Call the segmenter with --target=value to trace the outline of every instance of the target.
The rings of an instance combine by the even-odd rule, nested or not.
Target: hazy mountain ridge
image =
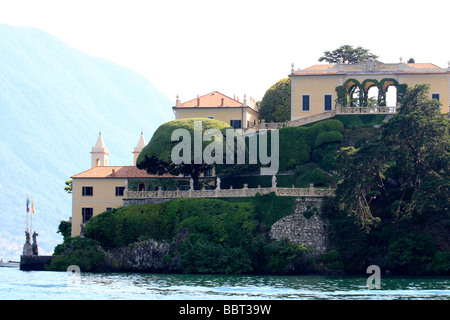
[[[71,196],[64,192],[64,181],[74,174],[90,168],[90,149],[95,143],[100,129],[105,142],[111,153],[109,161],[110,165],[131,165],[133,148],[137,142],[142,129],[148,142],[155,128],[164,122],[172,120],[171,101],[161,93],[146,79],[136,72],[104,59],[92,57],[70,47],[55,37],[37,29],[0,25],[0,137],[0,248],[0,257],[17,257],[24,241],[26,194],[33,195],[36,212],[33,218],[33,228],[39,232],[38,243],[43,252],[51,252],[56,244],[63,239],[55,233],[60,220],[69,218],[71,214]]]

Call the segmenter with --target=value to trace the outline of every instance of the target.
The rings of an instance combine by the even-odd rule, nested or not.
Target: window
[[[438,93],[433,93],[432,95],[432,99],[438,99],[436,100],[440,101],[440,94]]]
[[[82,208],[82,221],[83,223],[87,222],[91,217],[92,219],[93,213],[93,208]]]
[[[302,98],[302,111],[310,111],[310,96],[308,95],[303,95]]]
[[[207,168],[204,172],[204,176],[207,177],[213,176],[212,175],[212,168],[210,167],[211,168]]]
[[[328,94],[327,94],[325,95],[324,96],[324,110],[327,111],[332,110],[332,95]]]
[[[111,211],[112,209],[112,207],[106,207],[106,211]]]
[[[89,186],[83,186],[82,189],[82,196],[93,196],[93,187]]]
[[[211,119],[215,119],[215,116],[209,115],[207,116],[206,117],[206,118]]]
[[[115,189],[115,195],[118,196],[123,196],[124,194],[125,187],[123,186],[117,186]]]
[[[241,127],[241,120],[230,120],[230,126],[234,128],[235,129],[240,129]]]

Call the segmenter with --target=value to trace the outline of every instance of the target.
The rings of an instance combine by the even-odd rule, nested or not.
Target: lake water
[[[143,300],[147,299],[180,300],[223,300],[257,299],[264,300],[298,299],[365,300],[413,300],[417,299],[436,300],[450,300],[450,279],[445,277],[439,278],[407,278],[389,277],[381,278],[381,289],[368,289],[366,284],[367,278],[361,277],[313,276],[255,276],[152,274],[123,273],[103,274],[88,273],[72,274],[65,272],[24,271],[8,268],[0,268],[0,300],[108,300],[112,299],[121,300]]]

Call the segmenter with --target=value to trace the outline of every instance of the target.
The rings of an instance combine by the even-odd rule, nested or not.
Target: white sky
[[[430,0],[421,2],[392,0],[362,1],[349,1],[225,0],[158,0],[88,0],[67,1],[63,0],[0,0],[0,23],[19,26],[32,26],[51,33],[70,45],[88,54],[105,58],[135,70],[143,75],[174,102],[177,92],[183,102],[215,90],[230,96],[236,95],[242,98],[245,93],[260,100],[269,87],[290,73],[291,63],[295,63],[295,68],[305,68],[317,63],[324,50],[333,50],[344,44],[366,47],[379,56],[379,60],[386,63],[398,62],[400,57],[406,60],[412,56],[416,62],[430,62],[446,69],[450,56],[449,0]]]

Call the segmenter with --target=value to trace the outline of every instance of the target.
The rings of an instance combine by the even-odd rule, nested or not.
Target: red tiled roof
[[[410,74],[418,74],[427,73],[431,74],[440,73],[448,73],[447,69],[441,68],[432,63],[407,63],[405,68],[401,71],[397,70],[386,70],[386,72]],[[343,68],[340,72],[337,68],[333,68],[337,65],[335,64],[317,64],[299,71],[293,74],[299,75],[303,75],[307,76],[312,75],[330,75],[342,73],[346,73],[345,67],[349,65],[345,64]],[[356,72],[354,71],[348,71],[351,72]]]
[[[302,70],[305,71],[321,70],[326,70],[334,67],[335,64],[324,64],[326,65],[316,64],[318,65],[314,65],[305,69]]]
[[[134,166],[98,166],[85,171],[75,175],[71,178],[149,178],[174,177],[170,174],[158,175],[152,175],[148,174],[145,170],[141,170]]]
[[[187,107],[202,107],[206,108],[211,107],[244,107],[243,103],[229,97],[217,91],[215,91],[210,93],[191,100],[180,104],[179,106],[175,106],[180,108]]]
[[[418,69],[431,69],[435,68],[439,69],[441,68],[431,63],[408,63],[408,66],[411,67]]]

